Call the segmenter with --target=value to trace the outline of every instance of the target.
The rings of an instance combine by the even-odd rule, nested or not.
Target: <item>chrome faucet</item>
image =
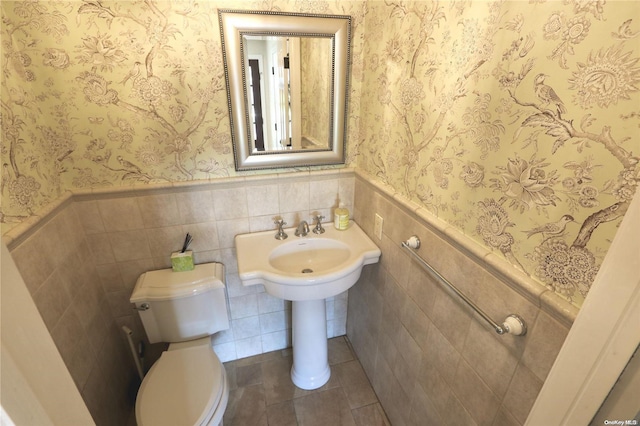
[[[283,240],[287,238],[289,236],[284,232],[283,227],[283,225],[286,225],[286,221],[285,223],[282,219],[280,219],[273,222],[278,226],[278,231],[275,236],[275,238],[279,240]]]
[[[313,233],[317,234],[321,234],[325,232],[325,230],[322,226],[322,222],[321,224],[322,219],[324,219],[324,216],[320,215],[315,215],[316,225],[313,230]]]
[[[295,232],[295,236],[302,236],[302,237],[306,236],[309,232],[309,227],[307,222],[305,221],[301,221],[297,228]]]

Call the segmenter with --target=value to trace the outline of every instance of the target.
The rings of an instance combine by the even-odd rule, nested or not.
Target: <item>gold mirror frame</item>
[[[343,15],[325,15],[233,10],[219,10],[219,19],[225,75],[227,86],[228,102],[235,167],[238,171],[262,169],[321,165],[344,164],[345,157],[350,69],[351,17]],[[246,74],[242,39],[243,35],[267,35],[297,37],[320,37],[329,38],[333,41],[331,92],[328,149],[271,151],[256,152],[253,148],[246,88]]]

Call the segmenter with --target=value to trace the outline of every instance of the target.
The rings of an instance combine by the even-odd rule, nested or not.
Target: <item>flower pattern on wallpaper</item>
[[[513,264],[579,307],[640,181],[640,110],[640,21],[628,17],[639,16],[640,3],[596,0],[473,2],[397,1],[371,2],[366,19],[366,34],[381,34],[365,41],[366,70],[362,96],[362,118],[369,129],[360,147],[359,166],[503,256]]]
[[[331,101],[328,96],[331,92],[330,69],[330,61],[322,59],[332,58],[331,43],[325,39],[302,37],[300,41],[300,53],[301,59],[300,63],[301,81],[301,135],[318,143],[329,140],[329,127],[325,124],[330,122],[329,106]]]
[[[2,103],[3,127],[3,198],[10,201],[3,205],[2,222],[18,221],[33,214],[34,210],[59,196],[68,187],[86,187],[195,179],[228,174],[230,147],[228,143],[228,113],[223,107],[210,108],[209,104],[223,105],[226,97],[218,34],[210,29],[215,21],[215,9],[203,10],[190,3],[132,2],[30,2],[3,2],[3,90]]]
[[[69,189],[211,179],[235,174],[217,9],[267,10],[333,14],[361,15],[362,4],[305,0],[213,1],[179,0],[95,1],[34,1],[3,1],[0,6],[2,13],[2,164],[3,168],[1,222],[5,224],[22,221]]]

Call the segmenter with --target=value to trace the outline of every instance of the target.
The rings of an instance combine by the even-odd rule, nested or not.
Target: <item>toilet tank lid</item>
[[[224,280],[224,266],[219,263],[197,264],[194,269],[190,271],[175,272],[171,269],[166,269],[151,271],[142,274],[138,279],[130,300],[133,303],[148,301],[159,301],[193,296],[216,289],[225,287]]]

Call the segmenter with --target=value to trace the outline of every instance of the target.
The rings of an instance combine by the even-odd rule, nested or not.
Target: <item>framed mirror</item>
[[[345,154],[350,64],[351,20],[349,16],[227,10],[219,10],[219,17],[225,74],[227,85],[229,112],[236,170],[244,170],[338,164],[345,163]]]

